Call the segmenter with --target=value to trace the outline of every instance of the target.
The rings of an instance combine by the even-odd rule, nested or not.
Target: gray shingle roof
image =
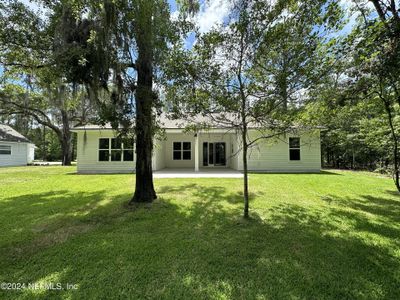
[[[9,126],[0,124],[0,143],[1,141],[8,142],[18,142],[31,143],[28,139]]]
[[[215,129],[223,129],[232,128],[232,124],[238,125],[240,122],[237,117],[231,114],[225,114],[223,115],[215,114],[207,116],[197,115],[193,116],[189,116],[185,119],[171,119],[167,114],[163,114],[157,117],[160,127],[166,129],[183,129],[187,126],[196,124],[201,125],[207,124],[206,128]],[[83,126],[73,128],[73,131],[86,130],[110,130],[112,129],[111,125],[108,123],[103,126],[98,125],[90,124]],[[317,129],[324,130],[325,128],[321,126],[302,126],[294,125],[290,127],[293,129]],[[251,122],[247,125],[249,129],[254,129],[261,128],[256,124]]]
[[[206,116],[196,115],[198,116],[188,117],[185,119],[173,119],[169,118],[166,114],[161,114],[163,115],[157,117],[157,121],[158,121],[161,128],[168,129],[184,129],[187,125],[200,124],[206,123],[212,128],[224,128],[228,126],[222,124],[216,119],[211,118]],[[107,123],[103,126],[90,124],[73,128],[72,130],[112,130],[111,124]]]

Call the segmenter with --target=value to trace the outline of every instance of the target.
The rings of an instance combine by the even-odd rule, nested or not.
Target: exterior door
[[[225,166],[226,164],[226,143],[222,142],[212,143],[204,142],[203,145],[203,166]]]
[[[226,164],[226,144],[222,142],[218,143],[214,143],[215,152],[214,159],[214,165],[217,166],[225,166]]]

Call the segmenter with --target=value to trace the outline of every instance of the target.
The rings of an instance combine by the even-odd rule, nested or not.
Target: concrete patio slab
[[[241,172],[231,169],[226,168],[204,169],[200,169],[197,173],[192,169],[167,169],[169,168],[153,172],[153,178],[243,178],[243,174]]]

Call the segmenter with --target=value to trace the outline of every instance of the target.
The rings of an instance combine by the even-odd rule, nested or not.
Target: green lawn
[[[76,284],[76,288],[62,291],[41,289],[0,290],[0,299],[64,298],[69,299],[118,298],[203,299],[400,299],[400,200],[391,180],[373,174],[331,171],[320,174],[255,174],[250,176],[251,210],[252,219],[248,222],[242,219],[241,179],[160,179],[155,181],[159,198],[153,205],[130,209],[125,205],[132,195],[134,179],[132,175],[75,175],[75,167],[0,168],[0,282],[35,283],[39,286],[46,283]]]

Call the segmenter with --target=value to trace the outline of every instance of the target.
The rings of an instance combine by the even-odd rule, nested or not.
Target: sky
[[[200,12],[195,18],[196,23],[199,28],[200,33],[209,32],[212,28],[212,27],[223,22],[228,15],[230,8],[229,1],[225,0],[211,0],[213,1],[200,0]],[[171,10],[171,15],[172,17],[177,14],[177,6],[175,0],[168,0]],[[41,9],[37,4],[28,0],[19,0],[27,5],[32,9],[36,11]],[[193,34],[188,37],[186,43],[186,47],[189,48],[192,46],[195,41],[194,35]]]
[[[231,5],[229,0],[213,0],[209,1],[205,0],[200,0],[200,10],[195,19],[197,25],[200,33],[204,33],[210,31],[215,25],[220,24],[227,18],[230,10]],[[356,21],[357,14],[350,14],[350,9],[352,1],[346,0],[340,0],[341,5],[349,12],[349,21],[343,29],[338,35],[344,35],[350,32]],[[171,10],[171,16],[172,18],[176,17],[177,13],[177,6],[175,0],[168,0]],[[189,49],[192,47],[195,42],[195,38],[194,34],[190,34],[185,41],[185,47]],[[36,3],[32,3],[31,0],[19,0],[35,10],[41,10]]]
[[[211,30],[212,26],[218,23],[223,21],[228,14],[230,7],[229,1],[225,0],[214,0],[212,1],[200,0],[201,5],[199,14],[196,20],[197,23],[200,28],[200,32],[205,32]],[[27,5],[34,10],[40,9],[36,3],[29,0],[21,0],[19,1]],[[176,13],[177,7],[175,0],[167,0],[170,5],[172,14]]]

